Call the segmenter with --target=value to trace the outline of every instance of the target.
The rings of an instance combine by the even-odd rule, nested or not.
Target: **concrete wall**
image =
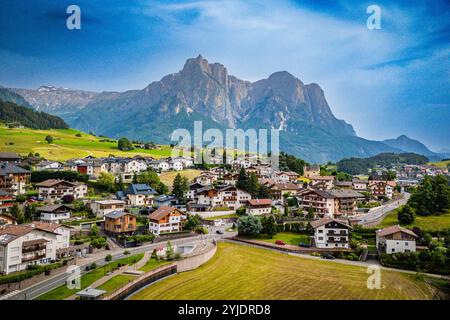
[[[216,252],[217,248],[217,245],[211,245],[208,249],[203,252],[200,253],[192,256],[190,256],[182,260],[176,262],[177,264],[177,271],[180,272],[189,271],[197,268],[208,261],[213,257]]]
[[[218,246],[214,243],[207,247],[204,251],[194,254],[183,259],[158,268],[143,274],[133,281],[126,284],[126,285],[115,292],[103,298],[103,300],[122,300],[129,296],[138,290],[158,280],[179,272],[194,270],[211,259],[215,254]]]

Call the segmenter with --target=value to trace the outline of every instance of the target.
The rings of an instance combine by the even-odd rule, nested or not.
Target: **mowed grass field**
[[[204,299],[210,300],[251,299],[283,300],[304,299],[350,300],[355,299],[433,299],[433,290],[421,280],[417,280],[414,275],[408,275],[390,271],[382,271],[381,276],[382,290],[369,290],[366,285],[368,276],[364,267],[346,265],[334,262],[308,259],[284,254],[268,250],[230,243],[219,243],[217,253],[210,261],[195,270],[175,275],[152,285],[132,296],[131,300]]]
[[[161,146],[162,150],[153,150],[135,149],[131,151],[121,151],[117,149],[117,143],[113,142],[101,142],[104,138],[91,135],[77,130],[71,129],[36,130],[25,128],[14,128],[10,129],[0,124],[0,150],[14,152],[27,156],[31,152],[35,153],[37,152],[46,159],[63,161],[71,158],[84,157],[90,155],[98,157],[104,157],[113,154],[116,156],[125,156],[132,157],[136,155],[151,156],[155,158],[169,157],[171,153],[171,146]],[[53,143],[49,144],[44,140],[47,135],[51,135],[54,139]],[[79,133],[81,137],[75,135]]]
[[[292,232],[280,232],[278,233],[272,237],[269,236],[264,234],[260,234],[251,238],[251,239],[258,240],[271,243],[275,243],[278,240],[280,240],[287,244],[292,245],[298,245],[301,243],[309,244],[310,240],[310,239],[308,235],[300,234]]]
[[[193,169],[185,169],[187,170],[174,171],[164,172],[160,174],[160,180],[171,189],[173,184],[173,181],[175,177],[178,173],[182,176],[188,178],[189,181],[193,181],[192,180],[200,175],[202,171],[201,170]]]
[[[415,221],[411,224],[401,226],[408,228],[418,227],[422,230],[427,231],[437,231],[445,229],[450,229],[450,211],[448,210],[445,214],[439,215],[427,216],[423,216],[415,215]],[[380,224],[375,227],[379,228],[383,228],[399,224],[397,217],[398,210],[400,209],[396,209],[389,213],[386,217]]]
[[[450,160],[445,160],[447,161],[433,162],[429,162],[428,165],[437,166],[435,167],[443,168],[447,168],[450,163]]]

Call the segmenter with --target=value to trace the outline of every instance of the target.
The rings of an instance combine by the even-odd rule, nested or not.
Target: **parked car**
[[[310,245],[302,242],[300,242],[299,245],[299,247],[308,248],[310,247]]]
[[[222,234],[225,233],[221,230],[216,230],[216,233],[218,234]]]
[[[331,259],[331,260],[336,258],[331,254],[327,253],[325,254],[324,255],[323,253],[322,258],[327,259]]]
[[[284,244],[286,243],[281,240],[277,240],[276,239],[275,244],[280,245],[286,245]]]

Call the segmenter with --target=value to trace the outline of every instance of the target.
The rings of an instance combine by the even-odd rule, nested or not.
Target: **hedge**
[[[10,274],[2,276],[0,276],[0,284],[12,283],[19,282],[37,275],[45,272],[46,271],[56,269],[63,266],[68,263],[63,261],[64,262],[58,262],[43,266],[41,265],[34,266],[30,269]]]
[[[44,181],[50,179],[60,179],[68,181],[75,181],[86,182],[90,179],[89,178],[87,174],[81,174],[75,171],[51,171],[46,170],[42,171],[33,171],[31,174],[31,181],[32,183],[36,183]]]

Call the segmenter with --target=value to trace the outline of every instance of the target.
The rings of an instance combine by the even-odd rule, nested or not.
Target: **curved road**
[[[374,208],[370,209],[368,213],[358,216],[360,219],[358,223],[365,226],[374,226],[380,223],[386,216],[390,212],[394,210],[400,206],[405,205],[410,197],[409,193],[405,192],[402,199],[393,201],[379,207]]]
[[[161,242],[153,243],[134,248],[120,249],[99,252],[88,256],[84,258],[76,258],[76,264],[81,268],[81,275],[87,273],[85,267],[95,263],[100,267],[106,264],[104,259],[107,254],[111,254],[113,257],[112,262],[126,257],[123,253],[126,250],[133,254],[143,253],[158,248],[167,246],[167,241]],[[19,291],[13,292],[3,297],[6,300],[31,300],[66,283],[66,281],[70,274],[64,272]],[[214,232],[219,228],[210,228],[210,233],[206,235],[200,235],[192,237],[170,240],[173,245],[193,244],[208,240],[217,239],[234,236],[236,232],[225,232],[221,235]],[[220,228],[223,232],[226,227]]]

